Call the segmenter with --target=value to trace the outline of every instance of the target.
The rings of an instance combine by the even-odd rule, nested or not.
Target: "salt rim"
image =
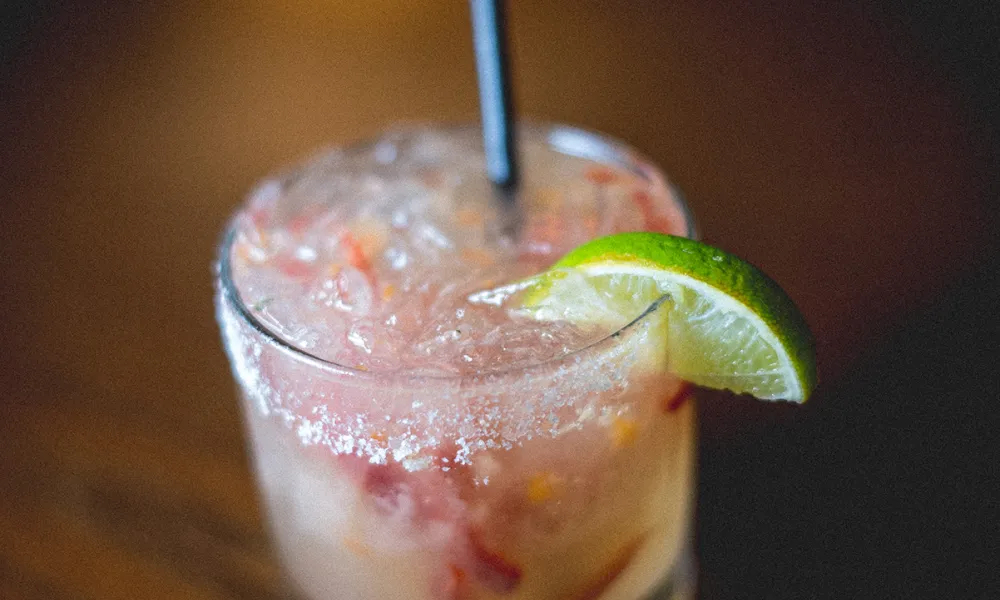
[[[636,351],[645,341],[651,318],[666,298],[661,298],[622,329],[579,352],[520,369],[469,376],[408,376],[361,380],[353,377],[355,370],[336,370],[330,363],[308,356],[261,331],[241,315],[237,304],[220,287],[217,308],[233,370],[247,398],[262,417],[276,419],[296,435],[301,445],[325,447],[334,455],[354,455],[373,464],[398,463],[409,472],[435,468],[445,472],[458,465],[470,465],[476,452],[495,450],[509,450],[531,439],[558,437],[594,421],[607,425],[634,410],[634,397],[626,396],[633,378],[628,376],[633,369],[640,368],[645,354]],[[310,369],[318,366],[329,378],[295,377],[295,367]],[[340,405],[341,410],[331,410],[330,405]]]

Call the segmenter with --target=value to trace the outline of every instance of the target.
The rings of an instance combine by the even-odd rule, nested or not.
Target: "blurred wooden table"
[[[221,222],[255,179],[321,144],[346,142],[397,120],[473,120],[477,114],[471,49],[464,2],[302,2],[285,3],[104,3],[16,5],[5,22],[0,92],[0,168],[3,202],[2,403],[0,407],[0,599],[270,598],[276,595],[278,575],[267,546],[245,458],[233,387],[213,319],[210,263]],[[945,289],[958,285],[996,226],[987,198],[986,151],[963,87],[931,62],[907,25],[848,4],[680,2],[579,3],[520,3],[512,9],[519,105],[531,116],[592,127],[629,140],[662,163],[689,195],[705,237],[762,265],[788,288],[817,330],[824,381],[841,382],[864,348]],[[817,410],[790,417],[787,410],[708,405],[703,426],[708,466],[749,453],[780,457],[793,441],[775,423],[792,428],[829,417],[822,399]],[[743,593],[794,566],[760,524],[747,532],[778,562],[756,580],[726,554],[705,554],[706,595],[738,597],[737,577],[750,577]],[[737,496],[767,483],[703,469],[705,497],[717,499],[724,484]],[[714,523],[727,523],[724,504],[701,504],[702,540],[726,540]],[[747,511],[763,514],[770,495],[757,495]]]

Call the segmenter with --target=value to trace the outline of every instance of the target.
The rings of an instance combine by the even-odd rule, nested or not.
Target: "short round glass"
[[[659,317],[655,306],[608,336],[544,359],[449,372],[361,367],[338,360],[337,348],[302,340],[263,316],[250,294],[255,264],[237,251],[255,201],[253,197],[231,222],[220,247],[216,284],[217,312],[226,348],[241,394],[250,449],[269,523],[292,593],[304,600],[404,600],[555,599],[630,600],[690,597],[694,585],[689,547],[693,497],[695,430],[693,402],[687,401],[687,387],[642,352]],[[693,222],[679,194],[650,162],[620,142],[572,127],[531,125],[518,130],[524,145],[525,194],[557,188],[592,198],[594,227],[579,229],[560,242],[574,246],[606,227],[629,225],[694,237]],[[375,177],[384,184],[404,176],[391,167],[402,152],[446,177],[422,178],[418,195],[443,184],[449,174],[483,165],[478,128],[456,126],[404,128],[367,143],[326,153],[262,185],[273,212],[284,214],[275,226],[280,234],[315,200],[362,205],[388,188],[368,185],[363,194],[343,185],[343,175]],[[615,203],[608,195],[620,192],[601,181],[611,173],[626,173],[632,201]],[[519,205],[521,226],[532,229],[538,209],[530,200]],[[484,178],[461,184],[461,193],[489,195]],[[559,242],[532,265],[558,258]],[[446,194],[424,194],[433,204]]]

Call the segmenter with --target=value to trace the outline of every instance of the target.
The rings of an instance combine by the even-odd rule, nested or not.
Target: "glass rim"
[[[395,380],[441,382],[474,382],[486,379],[501,379],[549,369],[592,354],[599,355],[617,345],[621,339],[637,330],[669,298],[667,294],[655,300],[637,316],[607,335],[573,350],[536,362],[469,373],[428,374],[404,370],[376,371],[354,368],[318,356],[288,341],[257,318],[243,300],[232,275],[231,250],[237,231],[235,219],[230,219],[225,228],[217,253],[215,281],[222,300],[230,305],[241,320],[271,344],[282,352],[331,374],[373,381],[391,381]],[[684,220],[686,238],[697,238],[697,232],[690,209],[680,191],[667,180],[659,168],[641,153],[616,138],[574,126],[527,121],[518,124],[518,129],[542,133],[549,146],[561,153],[617,166],[656,185],[666,188]],[[432,128],[441,131],[478,130],[478,125],[471,123],[404,123],[383,131],[382,136]],[[367,139],[330,150],[350,154],[366,151],[379,141],[380,137]],[[310,159],[305,159],[279,176],[286,177],[310,165]],[[312,160],[326,153],[312,154]]]

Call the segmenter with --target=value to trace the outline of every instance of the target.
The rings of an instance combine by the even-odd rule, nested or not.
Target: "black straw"
[[[479,86],[483,133],[488,175],[491,181],[508,199],[512,199],[519,182],[513,108],[511,94],[504,9],[504,0],[470,0],[477,71]]]

